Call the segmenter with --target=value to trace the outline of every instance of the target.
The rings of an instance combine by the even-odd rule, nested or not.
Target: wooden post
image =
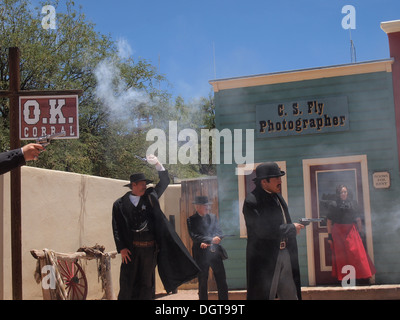
[[[105,296],[107,300],[117,300],[117,298],[114,292],[113,287],[112,277],[111,270],[111,256],[108,254],[103,254],[100,258],[100,265],[101,271],[100,269],[103,288],[105,292]]]
[[[213,177],[194,179],[189,179],[181,181],[181,189],[180,212],[180,237],[188,250],[192,255],[192,240],[190,237],[187,226],[187,218],[194,214],[195,210],[193,202],[196,196],[207,196],[209,201],[212,202],[210,212],[214,214],[218,217],[218,182],[217,178],[213,176]],[[208,291],[216,290],[216,284],[214,276],[210,267],[208,283]],[[195,283],[198,279],[193,279],[190,283]]]
[[[27,91],[20,91],[20,50],[16,46],[9,49],[9,91],[0,90],[0,97],[5,97],[9,98],[10,114],[10,146],[11,150],[16,149],[21,147],[19,132],[19,96],[35,96],[58,95],[82,95],[83,90],[75,90],[39,91],[35,90]],[[21,207],[21,170],[20,167],[11,171],[11,181],[10,185],[11,195],[11,226],[12,284],[12,294],[14,300],[22,300],[22,260]]]
[[[22,300],[22,270],[21,241],[21,168],[19,167],[11,171],[11,239],[12,261],[12,294],[14,300]],[[9,69],[10,115],[10,146],[11,150],[16,149],[20,147],[19,132],[19,100],[18,93],[20,89],[20,53],[19,49],[14,47],[15,48],[9,48]]]

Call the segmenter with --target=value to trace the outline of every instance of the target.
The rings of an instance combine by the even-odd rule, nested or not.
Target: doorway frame
[[[365,225],[367,252],[373,262],[374,262],[372,232],[370,198],[369,189],[369,180],[367,160],[367,155],[356,155],[352,156],[348,156],[324,158],[308,159],[303,159],[303,176],[304,190],[305,212],[305,216],[311,219],[312,211],[311,192],[310,167],[318,165],[329,165],[351,163],[360,163],[362,185]],[[313,231],[313,227],[311,223],[306,229],[307,260],[308,266],[308,277],[310,286],[316,286],[315,265]],[[375,277],[372,276],[371,283],[374,283]]]

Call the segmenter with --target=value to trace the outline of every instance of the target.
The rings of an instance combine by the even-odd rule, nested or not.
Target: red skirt
[[[347,273],[342,274],[342,266],[349,265],[354,266],[356,279],[366,279],[371,277],[377,272],[372,262],[365,249],[360,236],[354,224],[334,224],[332,230],[332,237],[333,241],[332,250],[332,276],[337,278],[340,282]]]

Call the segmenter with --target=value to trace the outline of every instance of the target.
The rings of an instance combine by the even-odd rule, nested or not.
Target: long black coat
[[[191,280],[195,278],[199,272],[199,268],[160,208],[159,199],[169,184],[168,171],[159,171],[160,182],[153,188],[148,188],[142,197],[148,197],[153,208],[155,235],[158,252],[157,257],[158,271],[162,282],[166,291],[171,292],[183,283]],[[129,197],[130,191],[122,197],[118,199],[114,202],[112,213],[112,224],[115,243],[118,252],[123,249],[127,248],[132,251],[132,235],[128,228],[128,221],[127,212],[123,209],[124,197]]]
[[[282,211],[280,207],[269,193],[265,192],[261,187],[257,186],[252,192],[248,194],[245,200],[243,208],[243,212],[246,224],[248,237],[247,241],[246,262],[247,284],[247,299],[252,300],[260,300],[269,299],[271,284],[279,251],[279,245],[282,238],[288,238],[287,245],[291,261],[293,276],[297,289],[297,293],[298,299],[301,299],[301,290],[297,243],[296,238],[296,230],[291,220],[286,203],[280,194],[278,196],[284,210],[287,223],[285,224],[283,220]]]
[[[22,151],[20,148],[17,149],[1,153],[0,154],[0,174],[3,174],[13,169],[26,164]]]

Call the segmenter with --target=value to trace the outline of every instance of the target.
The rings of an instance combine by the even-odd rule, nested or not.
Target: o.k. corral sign
[[[348,102],[346,96],[339,96],[337,97],[315,98],[299,101],[284,101],[271,104],[259,105],[256,106],[256,130],[258,138],[278,137],[283,136],[309,134],[323,133],[349,130],[349,119]]]
[[[20,96],[19,100],[20,116],[20,140],[30,140],[45,136],[62,132],[66,132],[62,139],[79,139],[78,102],[78,95],[57,95],[55,96]]]

